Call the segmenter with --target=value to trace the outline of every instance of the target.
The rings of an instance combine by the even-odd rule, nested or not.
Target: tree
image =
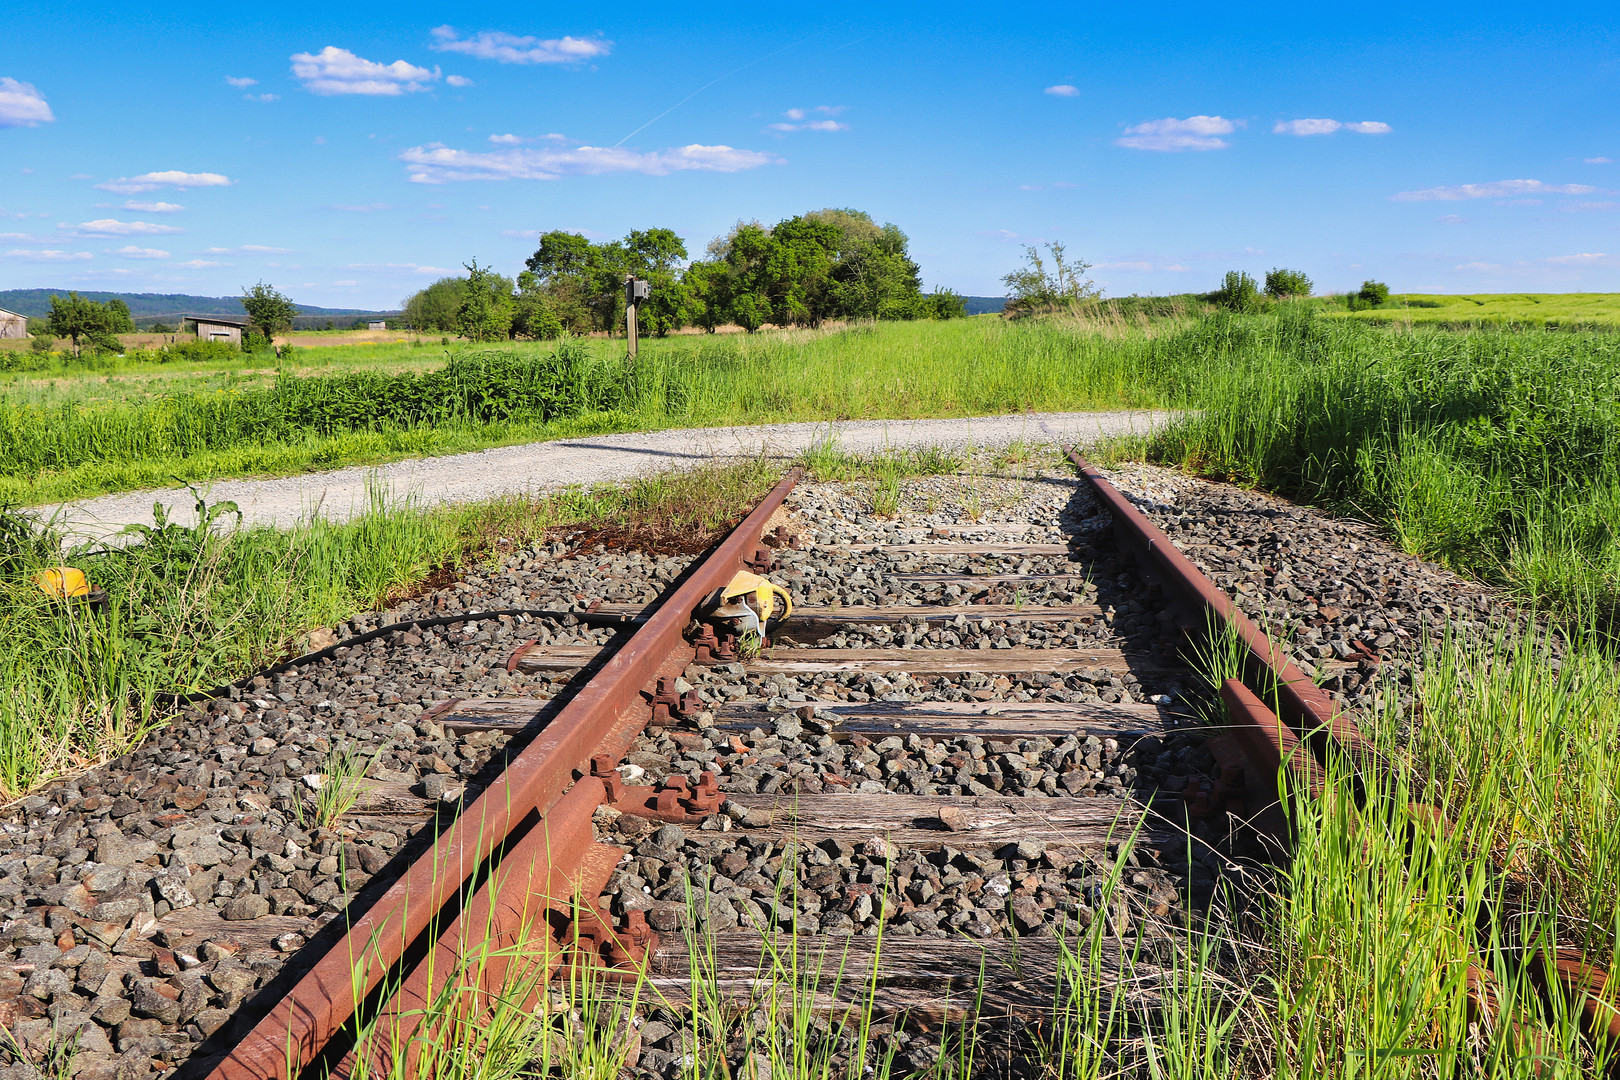
[[[479,267],[475,258],[470,264],[464,264],[468,272],[466,290],[457,317],[457,329],[461,335],[471,341],[482,342],[506,339],[509,335],[512,319],[512,282],[487,267]]]
[[[1378,305],[1388,301],[1390,294],[1388,285],[1368,278],[1363,284],[1357,295],[1362,302],[1370,306]]]
[[[136,329],[128,306],[122,299],[115,297],[105,302],[109,315],[109,331],[114,334],[125,333],[135,333]]]
[[[1049,241],[1046,246],[1052,265],[1050,269],[1035,246],[1025,245],[1026,265],[1004,276],[1002,280],[1011,295],[1007,307],[1016,313],[1050,310],[1100,296],[1100,292],[1084,275],[1091,265],[1083,260],[1066,261],[1064,244]]]
[[[275,335],[290,331],[297,311],[295,303],[270,286],[261,281],[251,288],[244,287],[242,303],[247,313],[253,331],[263,337],[266,342],[272,341]]]
[[[456,332],[459,309],[465,297],[467,281],[464,277],[444,277],[407,298],[402,304],[404,321],[417,331]]]
[[[83,342],[88,341],[93,348],[117,350],[118,342],[112,335],[112,316],[106,307],[91,300],[84,299],[72,291],[66,299],[52,294],[46,326],[52,336],[69,338],[77,355]]]
[[[1275,268],[1266,274],[1264,288],[1266,294],[1276,300],[1288,298],[1310,296],[1313,290],[1313,283],[1303,271]]]
[[[1265,309],[1266,303],[1254,278],[1245,272],[1233,270],[1226,273],[1221,287],[1205,297],[1207,301],[1227,310],[1240,313],[1257,313]]]

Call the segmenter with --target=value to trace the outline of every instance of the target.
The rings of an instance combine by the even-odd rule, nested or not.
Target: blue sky
[[[59,287],[228,294],[263,278],[303,303],[384,308],[473,257],[515,274],[540,230],[563,227],[600,239],[655,225],[676,229],[694,253],[740,218],[768,222],[822,206],[855,206],[906,230],[927,285],[993,295],[1027,243],[1063,242],[1111,295],[1209,290],[1227,269],[1303,268],[1324,292],[1379,278],[1401,291],[1620,291],[1620,49],[1611,10],[1594,6],[1488,7],[1145,5],[574,5],[282,4],[250,14],[226,5],[77,4],[11,3],[10,46],[0,60],[0,288]]]

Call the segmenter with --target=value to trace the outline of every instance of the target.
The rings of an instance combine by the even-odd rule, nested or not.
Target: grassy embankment
[[[116,371],[84,378],[14,376],[0,397],[0,500],[32,503],[226,476],[280,474],[581,434],[669,427],[866,418],[948,417],[1036,409],[1146,407],[1162,400],[1136,368],[1142,336],[1074,334],[1043,323],[1010,326],[994,318],[858,327],[825,333],[792,332],[650,340],[633,368],[618,357],[623,343],[595,339],[567,346],[529,345],[459,351],[447,372],[443,350],[361,346],[298,352],[299,377],[212,370],[196,388],[192,371]],[[421,375],[437,380],[433,392],[421,385]]]
[[[1482,293],[1466,295],[1432,294],[1396,294],[1377,308],[1348,313],[1337,301],[1322,301],[1324,313],[1370,323],[1436,328],[1465,329],[1482,327],[1571,330],[1620,330],[1620,294],[1588,293],[1566,294]]]

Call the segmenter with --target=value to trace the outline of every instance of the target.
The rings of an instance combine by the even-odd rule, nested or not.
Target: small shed
[[[17,339],[25,338],[27,334],[28,317],[0,307],[0,339],[12,338]]]
[[[368,321],[368,329],[374,331],[387,330],[387,322],[384,320]]]
[[[194,322],[196,326],[196,335],[199,340],[219,341],[240,346],[244,332],[250,321],[227,316],[207,315],[186,315],[186,319]]]

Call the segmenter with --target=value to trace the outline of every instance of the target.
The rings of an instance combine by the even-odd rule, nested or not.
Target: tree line
[[[792,217],[767,227],[756,221],[742,222],[707,246],[704,259],[692,259],[684,241],[670,228],[634,230],[619,240],[598,242],[558,229],[539,235],[537,249],[514,280],[472,261],[465,276],[443,278],[405,300],[402,320],[419,331],[455,332],[474,340],[537,339],[620,329],[625,313],[623,282],[628,275],[650,282],[651,299],[637,307],[638,325],[658,337],[689,325],[709,332],[732,323],[752,333],[764,326],[816,326],[833,319],[940,319],[966,316],[963,298],[949,290],[922,291],[919,267],[908,255],[908,237],[894,224],[878,225],[868,213],[851,209],[825,209]]]

